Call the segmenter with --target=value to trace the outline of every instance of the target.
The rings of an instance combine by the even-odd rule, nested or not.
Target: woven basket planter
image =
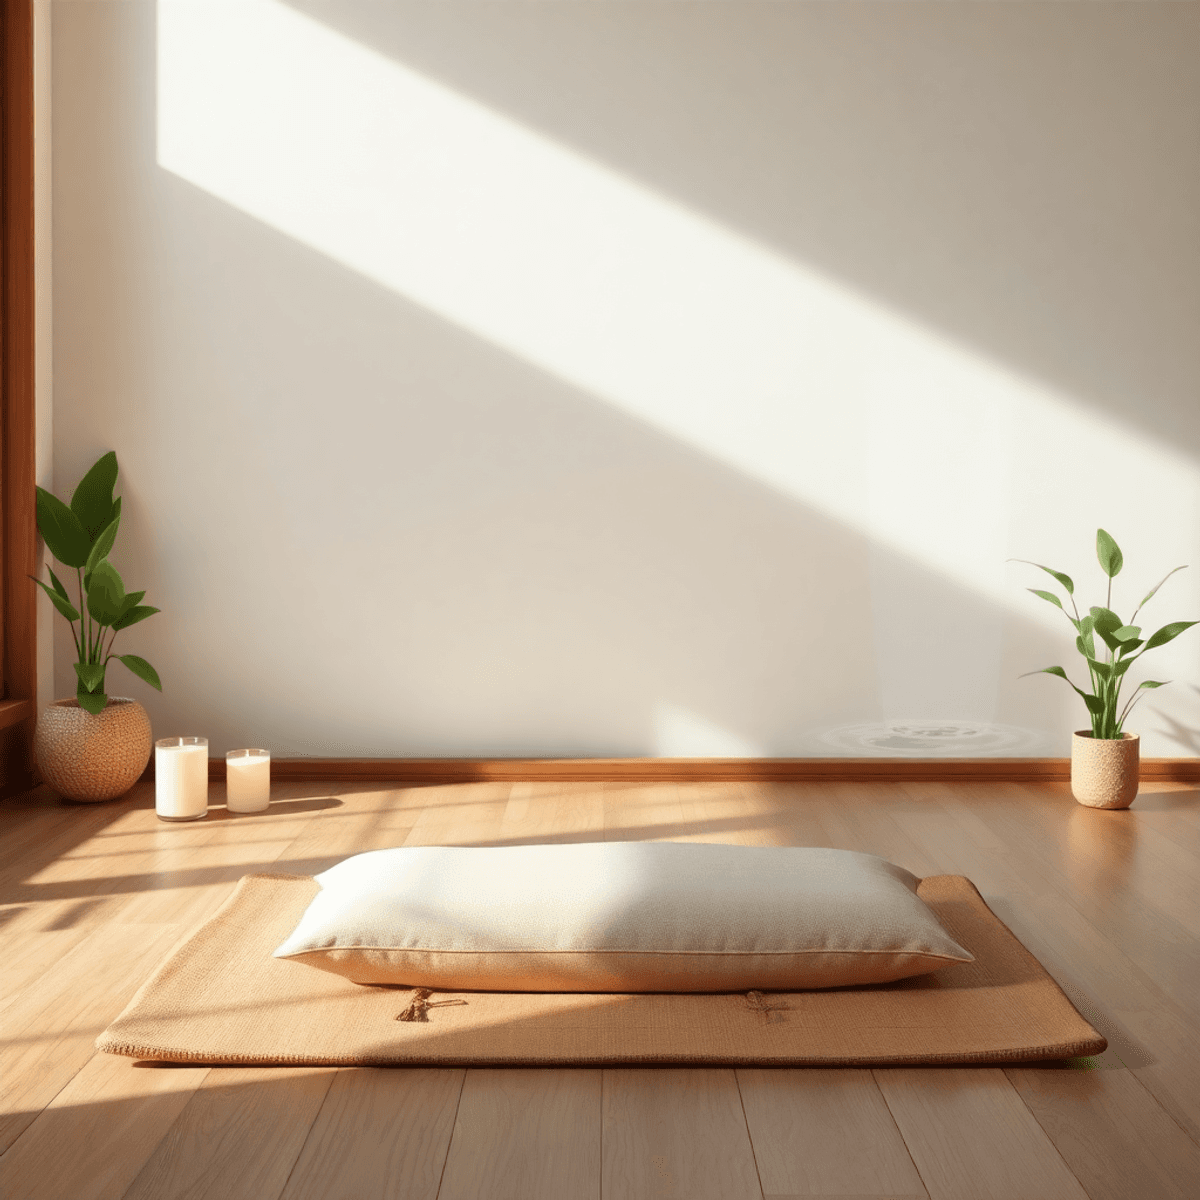
[[[1079,803],[1092,808],[1111,809],[1127,809],[1137,795],[1139,782],[1139,735],[1125,733],[1118,739],[1096,739],[1087,731],[1076,731],[1072,740],[1071,777],[1072,794]]]
[[[39,716],[34,739],[35,755],[45,781],[66,799],[85,802],[98,802],[114,799],[130,790],[148,764],[152,746],[151,726],[147,712],[140,704],[128,698],[110,697],[106,708],[98,715],[93,715],[80,708],[76,699],[60,700],[46,707]]]

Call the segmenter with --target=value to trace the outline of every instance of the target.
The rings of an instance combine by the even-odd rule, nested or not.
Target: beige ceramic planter
[[[147,766],[152,748],[151,724],[145,708],[129,698],[110,697],[106,708],[98,715],[93,715],[80,708],[76,699],[60,700],[44,709],[38,720],[34,741],[35,756],[46,782],[64,797],[75,801],[96,802],[113,799],[130,790]]]
[[[1128,807],[1137,795],[1139,780],[1139,735],[1125,733],[1118,739],[1095,739],[1089,731],[1076,731],[1072,741],[1071,778],[1072,793],[1078,802],[1088,807],[1106,809],[1123,809]]]

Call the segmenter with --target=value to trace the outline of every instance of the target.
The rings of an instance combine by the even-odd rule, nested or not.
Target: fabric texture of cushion
[[[974,958],[948,935],[916,892],[918,880],[907,871],[873,855],[825,848],[750,847],[700,843],[613,842],[484,848],[409,847],[361,853],[315,877],[322,888],[276,956],[322,968],[363,984],[402,984],[440,989],[527,992],[702,992],[809,989],[884,983]]]

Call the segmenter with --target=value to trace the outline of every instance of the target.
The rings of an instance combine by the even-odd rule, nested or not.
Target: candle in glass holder
[[[260,812],[268,808],[270,792],[270,751],[263,749],[243,749],[226,752],[227,780],[227,807],[229,812],[246,813]]]
[[[159,819],[170,821],[185,821],[203,818],[207,813],[208,760],[208,739],[199,737],[175,737],[158,739],[155,744],[155,787],[156,813]]]

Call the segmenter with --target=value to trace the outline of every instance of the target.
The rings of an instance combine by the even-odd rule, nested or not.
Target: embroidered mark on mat
[[[454,999],[432,1002],[428,998],[432,993],[430,988],[420,988],[415,990],[412,1000],[406,1009],[397,1016],[395,1020],[407,1022],[428,1022],[427,1010],[436,1007],[459,1005],[466,1005],[468,1001],[461,999]]]
[[[780,1023],[786,1020],[782,1013],[791,1007],[777,997],[769,997],[758,991],[751,991],[746,994],[745,998],[750,1008],[759,1014],[763,1024]]]

